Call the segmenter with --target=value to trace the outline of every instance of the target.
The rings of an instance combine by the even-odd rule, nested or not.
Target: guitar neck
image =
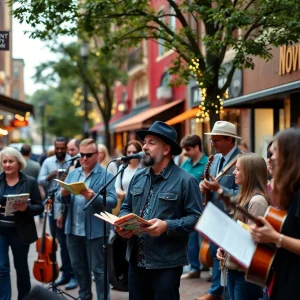
[[[263,226],[263,223],[258,219],[250,213],[249,213],[247,209],[243,207],[236,203],[234,199],[225,194],[223,189],[221,187],[217,192],[219,195],[219,199],[223,200],[225,204],[225,205],[229,206],[239,211],[240,212],[249,219],[255,224],[260,227]]]
[[[263,226],[263,223],[258,219],[246,210],[245,208],[238,205],[235,205],[235,209],[242,213],[245,216],[258,226],[260,227]]]

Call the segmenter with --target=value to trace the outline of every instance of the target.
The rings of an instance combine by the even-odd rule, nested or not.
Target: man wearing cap
[[[210,169],[211,179],[210,181],[205,179],[200,184],[200,190],[203,194],[207,188],[211,192],[209,200],[221,209],[224,210],[224,205],[219,199],[216,191],[221,187],[226,194],[236,196],[239,192],[238,185],[235,184],[235,177],[233,173],[237,156],[241,152],[236,145],[236,139],[241,139],[241,137],[237,136],[236,126],[230,122],[224,121],[217,121],[214,125],[213,130],[209,133],[204,134],[211,136],[209,140],[217,155],[214,155],[214,159]],[[207,294],[201,297],[195,298],[198,300],[214,300],[221,299],[223,288],[220,283],[221,272],[220,272],[218,259],[216,258],[217,246],[213,244],[210,244],[210,253],[213,259],[212,276],[212,285]]]
[[[187,255],[187,246],[189,234],[193,229],[202,211],[201,197],[196,179],[174,163],[172,156],[180,154],[182,150],[176,141],[177,135],[174,128],[160,121],[155,121],[148,130],[138,130],[137,135],[144,143],[143,150],[146,154],[144,161],[145,168],[137,171],[130,183],[127,195],[121,207],[120,217],[132,212],[148,220],[153,225],[142,228],[143,234],[136,236],[134,232],[116,228],[119,235],[128,239],[126,258],[129,262],[129,296],[131,300],[152,299],[175,300],[180,298],[179,293],[180,279],[184,265],[188,264]]]

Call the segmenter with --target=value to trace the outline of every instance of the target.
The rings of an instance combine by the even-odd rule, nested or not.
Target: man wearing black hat
[[[129,262],[129,295],[131,300],[154,299],[175,300],[180,298],[179,294],[180,278],[184,265],[188,264],[187,255],[187,246],[189,234],[193,229],[202,211],[202,203],[197,181],[194,177],[175,164],[171,156],[181,154],[181,148],[176,142],[177,135],[175,129],[161,121],[157,121],[147,130],[138,130],[137,135],[144,143],[143,150],[146,154],[144,164],[147,168],[137,171],[130,183],[127,195],[121,207],[120,217],[132,212],[148,220],[152,225],[142,229],[144,233],[138,236],[134,232],[116,228],[119,235],[129,239],[127,249],[126,258]]]

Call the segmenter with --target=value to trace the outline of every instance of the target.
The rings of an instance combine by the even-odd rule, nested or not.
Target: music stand
[[[52,263],[53,261],[52,268],[52,281],[49,286],[47,290],[51,290],[57,294],[62,296],[62,297],[66,298],[66,296],[72,299],[78,299],[71,295],[66,292],[62,290],[55,284],[56,276],[56,269],[55,267],[57,262],[56,255],[56,249],[55,251],[56,245],[55,246],[56,238],[56,223],[54,217],[55,194],[57,191],[59,186],[57,186],[57,187],[50,191],[48,196],[46,200],[43,204],[46,204],[52,198],[51,213],[53,217],[53,221],[51,225],[52,231]]]

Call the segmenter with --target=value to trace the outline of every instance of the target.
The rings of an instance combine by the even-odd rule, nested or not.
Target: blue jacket
[[[225,193],[229,195],[233,195],[236,196],[239,192],[239,187],[235,182],[235,177],[233,173],[235,169],[235,163],[229,170],[218,179],[218,181]],[[222,156],[221,154],[216,154],[215,156],[214,154],[214,159],[210,169],[210,174],[214,177],[216,177],[218,173],[217,174],[217,169],[219,165],[219,162]],[[224,210],[224,203],[220,201],[217,193],[216,192],[212,192],[209,200],[217,206],[223,210]],[[237,155],[240,153],[240,150],[237,148],[233,153],[228,162],[223,165],[223,169],[225,168],[227,163],[228,163]]]
[[[92,239],[102,237],[104,236],[103,231],[103,221],[100,219],[94,216],[94,213],[98,213],[103,211],[103,198],[100,194],[97,199],[93,203],[85,212],[83,222],[85,222],[86,228],[86,236]],[[107,172],[107,177],[105,182],[105,169],[98,164],[97,164],[93,170],[93,174],[91,174],[91,180],[89,188],[91,188],[96,194],[103,186],[103,185],[111,179],[113,175],[109,172]],[[73,205],[75,195],[72,194],[67,197],[62,197],[65,204],[69,204],[68,212],[66,220],[65,229],[65,234],[71,234],[71,226],[72,212],[74,208]],[[117,204],[117,199],[113,181],[107,189],[106,207],[106,211],[110,212]],[[65,180],[66,183],[78,182],[80,177],[80,172],[83,167],[79,167],[70,172]],[[106,233],[109,233],[110,226],[107,227]]]
[[[179,167],[171,160],[160,176],[156,179],[153,190],[151,201],[152,204],[148,219],[158,218],[167,222],[168,226],[167,231],[158,237],[153,237],[145,233],[145,265],[147,269],[152,269],[169,268],[184,265],[188,263],[187,256],[187,245],[190,231],[192,232],[199,217],[202,212],[202,201],[200,192],[197,181],[194,177]],[[150,168],[146,168],[141,170],[137,171],[130,183],[127,195],[121,207],[120,216],[122,216],[132,212],[140,216],[149,194],[151,181],[150,172]],[[135,235],[128,240],[126,259],[129,261],[132,250],[137,240]]]

